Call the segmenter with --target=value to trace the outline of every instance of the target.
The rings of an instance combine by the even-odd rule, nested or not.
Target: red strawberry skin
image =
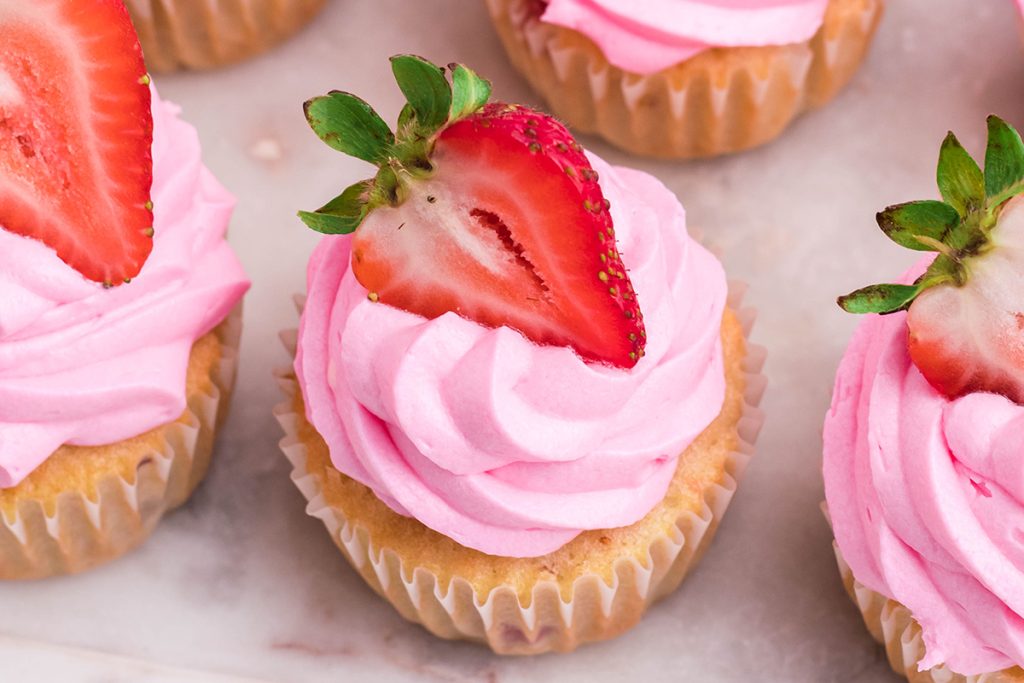
[[[122,0],[34,0],[22,2],[0,2],[0,228],[41,241],[87,278],[115,286],[138,275],[152,248],[153,218],[150,196],[152,181],[152,122],[150,89],[138,40]]]
[[[597,176],[582,150],[562,124],[543,114],[522,106],[493,103],[441,131],[430,157],[435,171],[427,180],[412,182],[401,206],[374,210],[355,233],[353,245],[353,272],[376,300],[432,319],[450,311],[489,326],[510,326],[538,343],[573,347],[582,358],[631,369],[643,355],[646,334],[635,293],[617,249],[613,222]]]

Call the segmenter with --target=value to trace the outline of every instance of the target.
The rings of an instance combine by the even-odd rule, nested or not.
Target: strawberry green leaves
[[[319,138],[336,150],[378,166],[376,177],[354,184],[329,203],[314,212],[299,211],[299,217],[313,230],[327,234],[347,234],[354,231],[371,211],[381,206],[400,204],[405,196],[404,185],[409,178],[429,175],[432,171],[430,156],[437,137],[446,127],[479,111],[491,97],[491,85],[464,65],[451,64],[452,78],[450,84],[442,68],[416,55],[398,55],[391,58],[392,70],[396,81],[407,101],[400,114],[396,134],[368,103],[352,94],[334,91],[306,102],[304,108],[308,123]]]
[[[453,64],[448,66],[452,70],[453,94],[450,111],[450,120],[455,121],[467,117],[480,109],[489,101],[491,94],[491,84],[486,80],[479,77],[475,72],[460,64]]]
[[[861,314],[873,313],[888,314],[908,309],[918,295],[928,288],[943,284],[956,284],[960,275],[959,264],[944,254],[940,254],[926,271],[924,275],[911,285],[895,284],[881,284],[868,286],[841,297],[836,302],[844,310],[850,313]]]
[[[375,164],[385,160],[389,149],[395,143],[395,137],[388,126],[368,103],[349,93],[334,91],[325,96],[316,98],[305,103],[305,114],[312,129],[329,146],[344,153]]]
[[[371,188],[371,181],[362,181],[347,188],[343,193],[315,212],[300,211],[299,216],[307,226],[316,231],[326,234],[348,234],[354,232],[368,212],[368,199]]]
[[[918,295],[928,288],[943,285],[962,286],[970,275],[964,261],[985,250],[991,242],[990,233],[997,224],[999,213],[1008,200],[1024,192],[1024,143],[1017,131],[995,115],[988,118],[988,138],[984,172],[962,146],[952,132],[948,134],[941,146],[937,171],[937,181],[943,201],[930,200],[913,202],[892,206],[877,214],[878,224],[886,235],[896,243],[913,250],[938,252],[937,257],[923,276],[911,285],[883,284],[866,287],[838,299],[839,306],[851,313],[890,313],[907,309]]]
[[[907,203],[890,207],[878,214],[877,219],[879,226],[888,237],[902,246],[918,251],[938,251],[942,249],[936,245],[948,239],[949,235],[960,223],[960,217],[956,209],[946,203],[930,200]]]
[[[937,183],[943,200],[957,211],[961,217],[965,217],[972,211],[983,205],[985,197],[985,179],[979,166],[963,147],[951,131],[942,143],[937,171]]]
[[[988,120],[988,141],[985,158],[985,196],[996,206],[1024,190],[1024,145],[1018,132],[998,117],[990,116]]]
[[[391,58],[392,70],[397,83],[407,100],[409,108],[419,129],[418,133],[425,137],[434,133],[448,120],[452,99],[452,89],[447,80],[442,69],[424,59],[411,55],[399,55]]]
[[[923,288],[917,285],[881,284],[863,288],[838,299],[839,306],[848,312],[861,314],[868,313],[890,313],[906,309]]]

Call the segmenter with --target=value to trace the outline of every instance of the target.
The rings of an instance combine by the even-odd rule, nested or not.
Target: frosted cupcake
[[[326,0],[234,0],[227,2],[216,0],[125,0],[139,34],[149,67],[154,71],[166,72],[181,69],[204,69],[237,62],[266,50],[292,35],[312,20],[324,6]]]
[[[668,158],[708,157],[753,148],[776,138],[800,113],[829,101],[848,82],[864,58],[883,8],[882,0],[746,0],[724,3],[719,0],[487,0],[497,31],[513,63],[548,102],[554,112],[580,131],[599,134],[615,145],[636,154]]]
[[[233,379],[240,322],[232,313],[249,284],[223,236],[234,201],[202,164],[196,131],[177,118],[177,109],[151,94],[139,45],[121,0],[93,0],[85,13],[80,2],[6,4],[0,10],[0,151],[0,579],[20,579],[83,571],[120,555],[144,540],[165,512],[183,503],[206,471],[218,422],[224,416]]]
[[[342,92],[307,102],[309,122],[328,145],[379,165],[376,178],[354,185],[304,221],[327,236],[311,258],[295,363],[281,382],[290,396],[276,411],[288,434],[281,445],[295,468],[292,476],[350,563],[402,614],[440,636],[481,641],[503,654],[570,650],[583,643],[612,637],[635,625],[649,605],[674,589],[707,546],[731,498],[760,425],[761,354],[744,340],[752,317],[729,292],[721,264],[686,234],[683,208],[663,185],[642,172],[610,166],[582,149],[558,121],[531,108],[488,102],[491,86],[461,65],[453,66],[451,86],[442,70],[416,57],[393,58],[395,75],[408,100],[395,135],[365,102]]]
[[[874,313],[858,329],[838,371],[832,407],[825,422],[824,469],[827,498],[843,579],[874,637],[884,643],[893,668],[914,681],[1024,681],[1024,557],[1021,530],[1024,526],[1024,338],[1020,300],[1024,287],[1024,177],[1024,145],[1015,130],[991,116],[984,173],[950,133],[940,154],[938,178],[943,200],[900,204],[879,214],[879,225],[900,245],[937,254],[925,258],[898,284],[870,286],[839,301],[851,312]]]

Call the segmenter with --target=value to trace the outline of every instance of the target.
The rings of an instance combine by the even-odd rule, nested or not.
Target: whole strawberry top
[[[951,399],[977,391],[999,393],[1018,403],[1024,403],[1024,222],[1018,214],[1003,213],[1012,198],[1024,192],[1024,144],[1016,130],[994,115],[988,119],[988,138],[984,172],[950,132],[941,146],[937,175],[942,200],[925,200],[892,206],[878,214],[878,223],[887,236],[906,248],[938,253],[925,272],[911,284],[881,284],[867,287],[840,298],[839,305],[849,312],[889,314],[907,309],[908,347],[913,362],[933,387]]]
[[[140,46],[123,0],[35,0],[0,3],[0,229],[37,239],[56,251],[60,258],[89,279],[112,287],[137,276],[152,249],[154,228],[150,193],[152,182],[152,120],[150,88]]]
[[[582,358],[629,369],[644,355],[646,335],[639,303],[618,251],[610,208],[591,163],[566,128],[553,118],[521,105],[490,103],[491,85],[463,65],[451,65],[451,83],[442,69],[421,58],[405,55],[392,58],[393,73],[407,100],[394,133],[366,102],[349,93],[333,92],[305,103],[306,116],[315,133],[329,146],[378,166],[376,177],[354,184],[317,211],[299,213],[309,227],[327,234],[352,233],[352,270],[372,300],[433,319],[450,312],[490,327],[509,326],[539,344],[572,347]]]

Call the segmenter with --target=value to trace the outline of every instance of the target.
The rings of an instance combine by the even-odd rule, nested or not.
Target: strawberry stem
[[[914,235],[914,238],[923,245],[930,247],[933,250],[942,254],[955,261],[960,261],[959,254],[951,247],[936,239],[926,235]]]
[[[437,137],[444,128],[479,111],[488,101],[492,92],[491,84],[461,64],[450,65],[452,76],[450,84],[443,68],[415,55],[398,55],[391,58],[393,74],[407,101],[400,114],[395,134],[369,104],[352,94],[334,91],[306,102],[304,108],[309,125],[325,143],[336,150],[369,162],[378,167],[377,175],[349,188],[327,206],[313,212],[301,211],[298,215],[309,228],[326,234],[346,234],[355,231],[369,213],[382,206],[399,206],[407,199],[409,181],[428,178],[435,172],[430,157]],[[356,185],[362,188],[359,192],[350,192]]]

